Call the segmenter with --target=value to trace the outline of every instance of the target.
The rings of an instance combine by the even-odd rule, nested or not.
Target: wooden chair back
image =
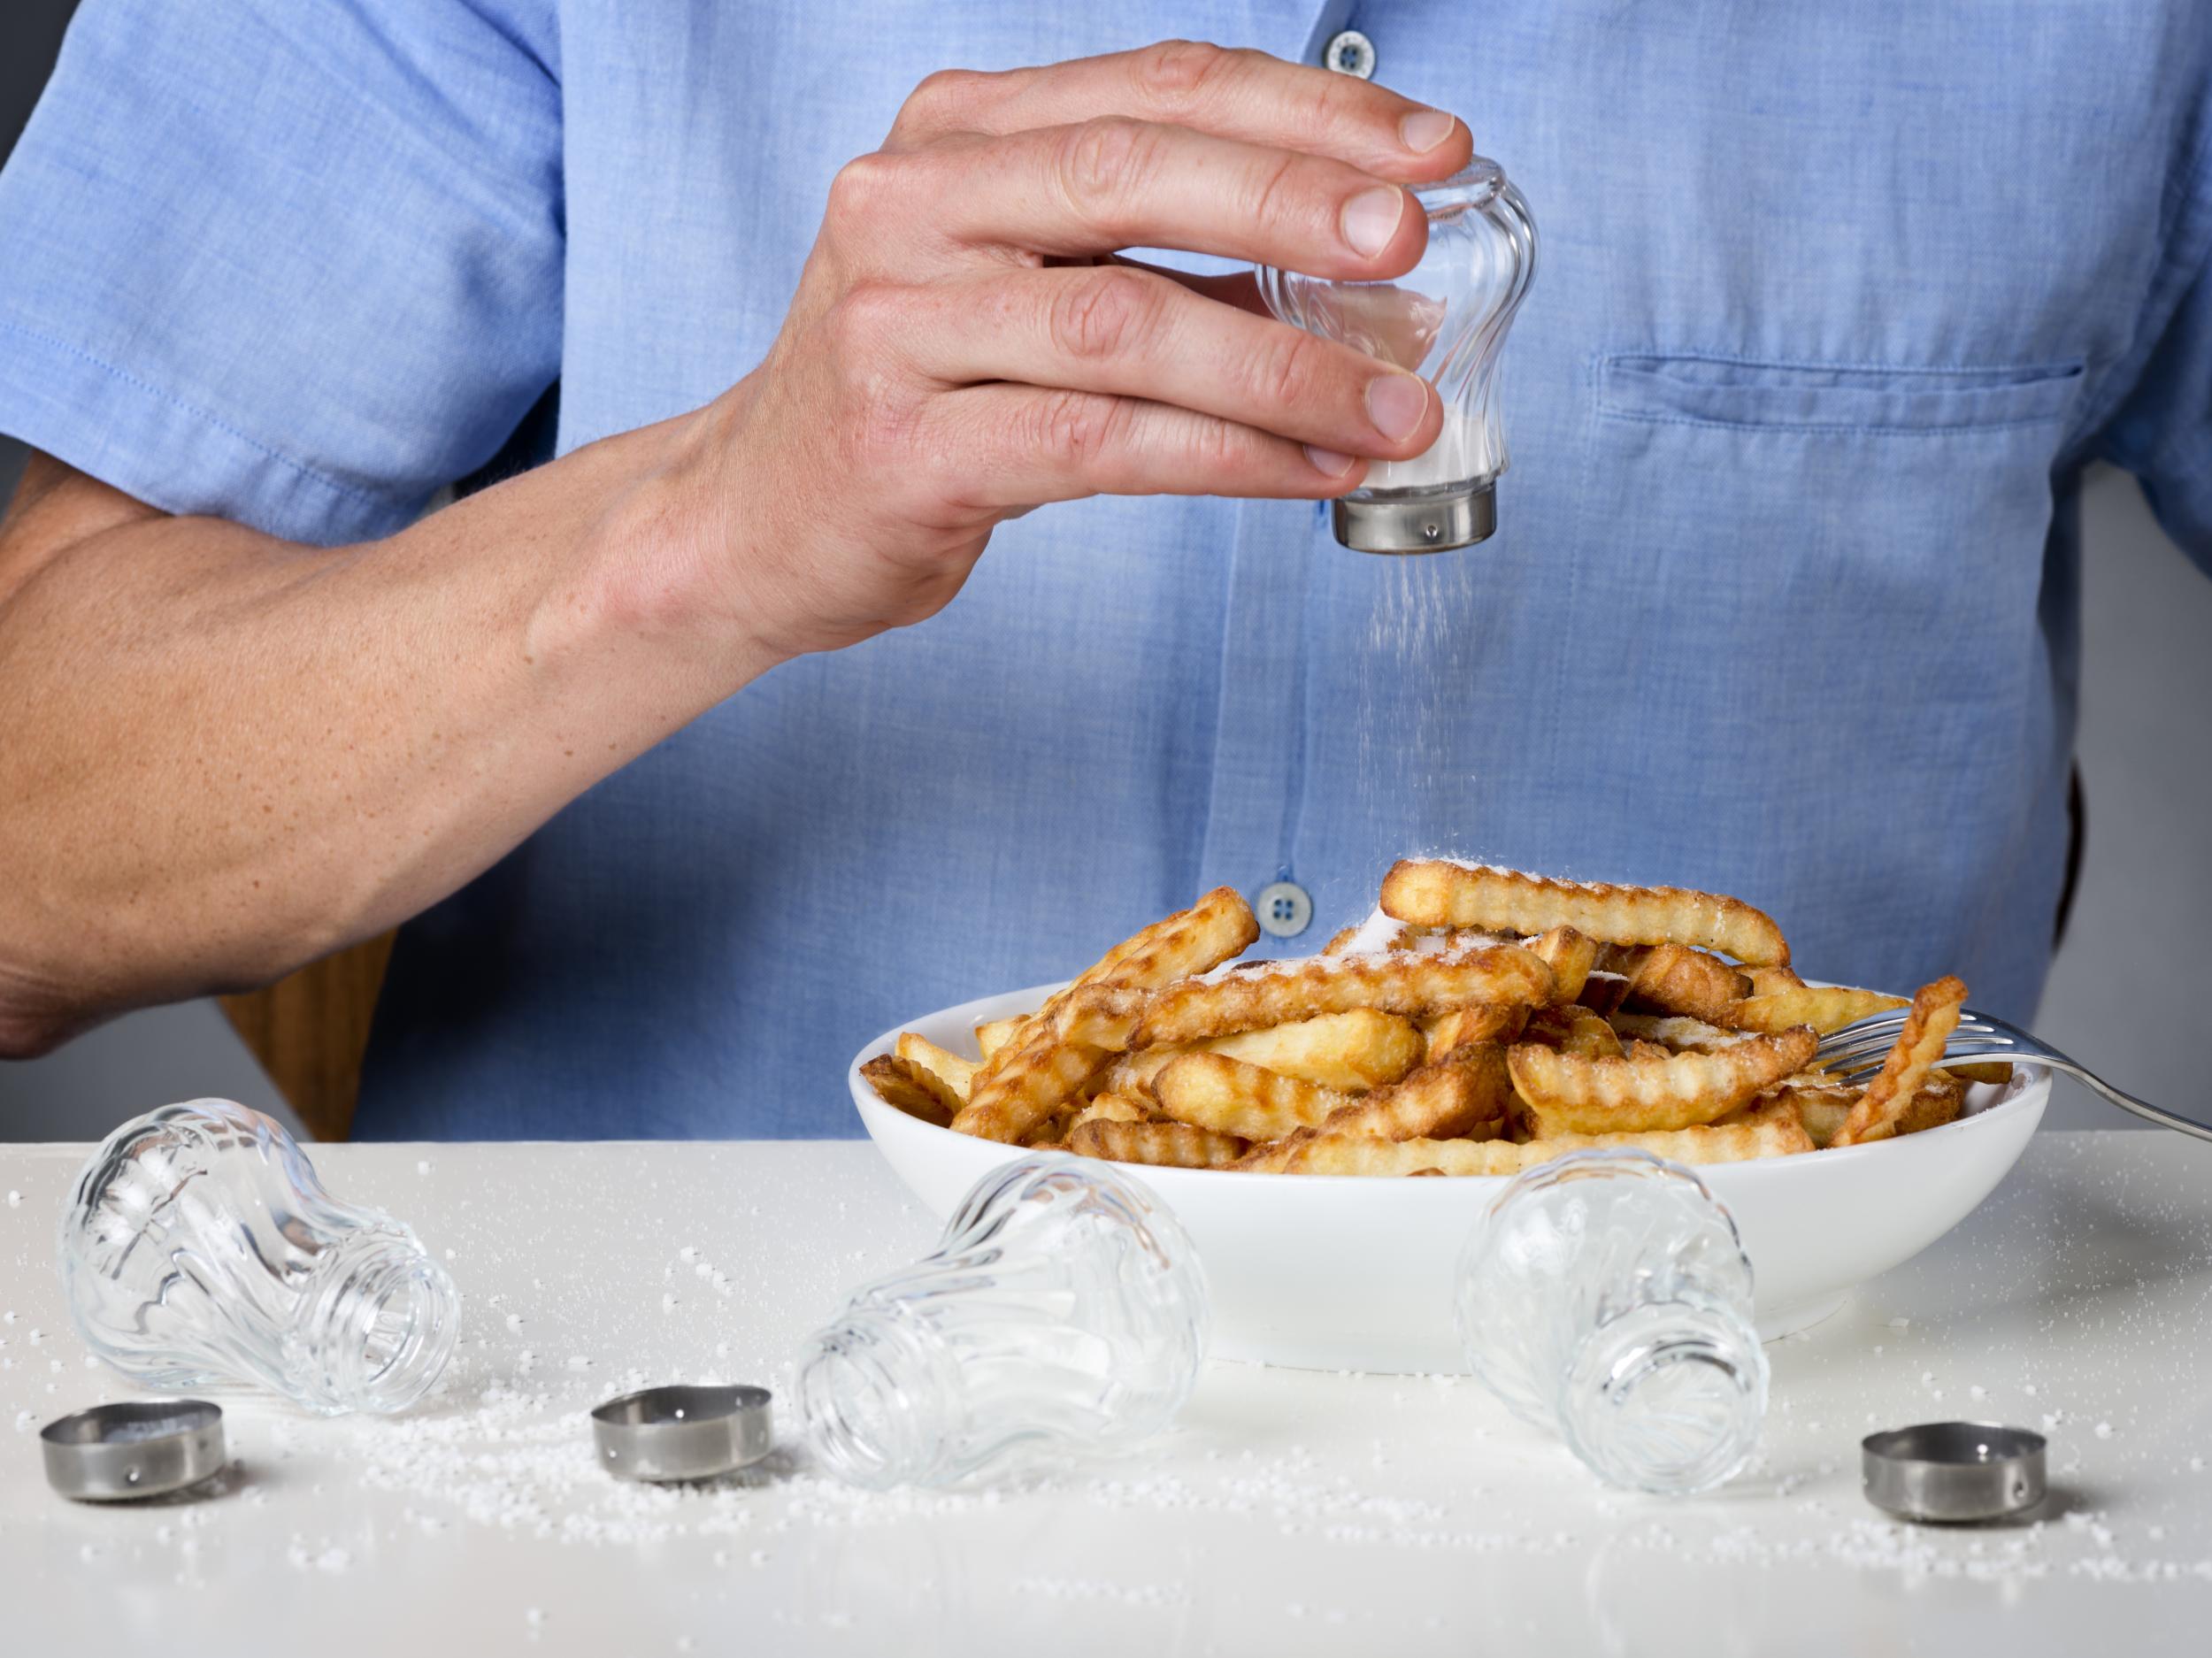
[[[395,937],[388,933],[322,959],[261,990],[219,999],[228,1021],[315,1139],[341,1141],[349,1136],[371,1023]]]

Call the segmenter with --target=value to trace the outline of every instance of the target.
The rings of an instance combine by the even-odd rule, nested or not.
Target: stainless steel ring
[[[761,1461],[772,1447],[772,1396],[768,1390],[750,1386],[670,1386],[644,1390],[608,1401],[591,1411],[594,1432],[602,1467],[619,1478],[648,1481],[707,1479]]]
[[[2040,1502],[2046,1493],[2046,1439],[2033,1432],[1992,1424],[1948,1422],[1920,1424],[1870,1435],[1862,1442],[1864,1495],[1875,1505],[1909,1520],[1948,1523],[1985,1521],[2019,1513]]]
[[[1478,543],[1494,533],[1496,523],[1494,487],[1487,485],[1459,490],[1428,490],[1380,493],[1337,498],[1333,503],[1333,529],[1339,542],[1352,549],[1373,554],[1402,555],[1445,551]]]
[[[119,1401],[47,1423],[40,1434],[48,1482],[60,1495],[80,1501],[129,1501],[166,1494],[194,1485],[221,1471],[228,1461],[220,1408],[204,1400]]]

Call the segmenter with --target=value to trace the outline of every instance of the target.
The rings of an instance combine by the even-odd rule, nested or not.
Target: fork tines
[[[1814,1063],[1827,1069],[1842,1071],[1848,1078],[1877,1068],[1905,1025],[1910,1009],[1899,1008],[1871,1015],[1827,1035],[1816,1051]],[[1984,1017],[1969,1011],[1962,1014],[1943,1052],[1946,1061],[2001,1055],[2016,1049],[2016,1040]]]

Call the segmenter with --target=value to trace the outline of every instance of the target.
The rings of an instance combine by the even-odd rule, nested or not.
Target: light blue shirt
[[[1299,952],[1365,910],[1394,855],[1440,848],[1579,877],[1682,882],[1742,894],[1782,921],[1809,972],[1899,988],[1955,969],[1993,1011],[2033,1010],[2062,880],[2077,660],[2079,470],[2101,457],[2137,472],[2176,539],[2212,560],[2212,36],[2200,5],[1835,0],[1818,5],[1512,0],[1345,4],[732,4],[726,0],[90,0],[0,189],[0,427],[149,502],[329,543],[396,531],[440,488],[549,433],[560,450],[703,404],[757,364],[780,324],[837,166],[880,142],[908,89],[935,67],[1039,64],[1189,34],[1309,61],[1348,23],[1374,39],[1381,81],[1463,116],[1529,197],[1544,263],[1508,348],[1500,533],[1474,551],[1401,562],[1340,550],[1310,504],[1094,500],[1006,526],[959,600],[929,624],[779,669],[578,801],[484,878],[406,928],[379,1017],[357,1126],[366,1136],[812,1135],[854,1132],[844,1063],[879,1029],[950,1002],[1065,974],[1116,937],[1213,886],[1302,882],[1317,905]]]

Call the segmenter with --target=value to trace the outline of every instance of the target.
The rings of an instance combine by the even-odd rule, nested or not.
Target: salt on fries
[[[1763,913],[1737,899],[1670,887],[1640,887],[1569,881],[1444,860],[1402,860],[1388,872],[1381,891],[1381,908],[1387,916],[1416,925],[1479,929],[1496,933],[1540,933],[1552,926],[1571,925],[1601,942],[1645,945],[1676,944],[1724,953],[1750,966],[1787,965],[1789,948],[1778,925]]]
[[[1660,1055],[1590,1056],[1525,1041],[1511,1049],[1510,1071],[1515,1089],[1533,1112],[1539,1139],[1561,1134],[1678,1130],[1711,1124],[1810,1063],[1817,1044],[1816,1032],[1803,1025],[1783,1032],[1749,1038],[1716,1053],[1669,1052]]]
[[[1111,950],[1059,996],[1009,1033],[1003,1046],[976,1071],[966,1102],[950,1125],[961,1132],[1002,1140],[1020,1141],[1063,1109],[1097,1072],[1103,1050],[1061,1039],[1056,1029],[1060,1003],[1090,989],[1153,989],[1199,975],[1240,954],[1260,936],[1256,922],[1240,894],[1224,887],[1210,894],[1195,905],[1143,930]]]
[[[1687,1164],[1735,1162],[1863,1144],[1949,1123],[1962,1112],[1966,1080],[2004,1080],[2004,1069],[1940,1064],[1967,992],[1955,978],[1924,987],[1879,1074],[1863,1090],[1811,1068],[1820,1034],[1906,1002],[1876,991],[1807,986],[1789,966],[1789,944],[1770,917],[1740,899],[1679,888],[1593,885],[1438,860],[1404,860],[1390,871],[1375,917],[1334,936],[1319,956],[1280,962],[1238,962],[1260,933],[1243,897],[1224,887],[1123,941],[1036,1010],[977,1027],[978,1059],[964,1058],[910,1032],[861,1071],[885,1101],[928,1123],[983,1138],[1162,1167],[1348,1176],[1504,1176],[1585,1147],[1634,1147]]]

